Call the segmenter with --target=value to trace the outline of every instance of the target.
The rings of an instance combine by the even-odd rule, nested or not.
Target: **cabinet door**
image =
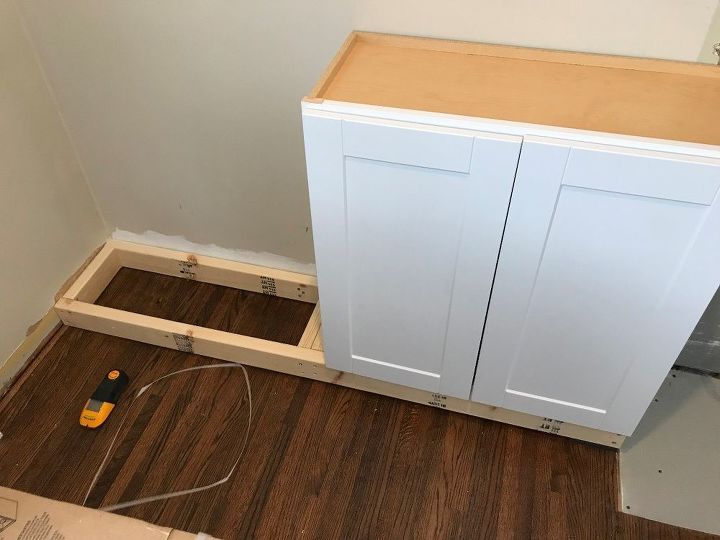
[[[720,180],[719,162],[704,158],[534,138],[524,139],[472,395],[473,400],[613,432],[631,434],[720,282],[720,206],[717,195]]]
[[[520,138],[405,123],[304,115],[306,151],[326,364],[330,367],[394,383],[468,399],[497,256],[521,142]]]

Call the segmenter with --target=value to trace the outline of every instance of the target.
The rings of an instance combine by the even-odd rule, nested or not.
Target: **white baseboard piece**
[[[110,240],[55,306],[59,317],[67,325],[178,350],[330,383],[519,426],[616,448],[621,446],[625,437],[615,434],[429,392],[336,370],[326,367],[323,354],[321,321],[319,307],[314,310],[297,345],[289,345],[110,308],[92,304],[123,266],[313,303],[318,303],[317,279],[313,276],[184,252],[114,240]]]

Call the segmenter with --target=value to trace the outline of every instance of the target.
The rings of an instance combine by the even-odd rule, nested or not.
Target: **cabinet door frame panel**
[[[331,367],[459,397],[469,398],[479,344],[521,143],[521,138],[508,135],[344,115],[304,114],[303,118],[318,279],[323,284],[320,302],[325,318],[325,351]],[[440,372],[432,372],[386,358],[366,358],[352,352],[352,318],[349,313],[351,300],[349,281],[353,268],[349,266],[351,235],[349,231],[348,159],[368,160],[379,165],[394,164],[406,179],[408,168],[417,168],[419,174],[433,171],[446,172],[463,184],[455,184],[456,194],[464,193],[463,207],[456,209],[462,215],[458,236],[447,241],[457,242],[448,309]],[[466,205],[469,197],[477,203],[477,208]],[[413,268],[407,267],[408,278],[412,278]]]
[[[498,272],[479,358],[478,369],[472,399],[526,412],[537,412],[541,400],[544,414],[600,429],[610,430],[629,435],[633,431],[720,283],[720,252],[717,248],[720,226],[720,204],[717,200],[717,188],[720,183],[720,162],[702,157],[644,152],[639,155],[621,148],[535,137],[525,137],[498,268]],[[529,307],[563,186],[584,189],[615,192],[646,198],[658,198],[696,205],[705,209],[671,280],[653,315],[642,328],[645,339],[627,368],[609,406],[600,408],[539,396],[508,388],[525,330]],[[624,192],[613,187],[617,179],[613,173],[604,185],[597,166],[590,171],[588,182],[580,179],[580,168],[573,158],[592,156],[591,162],[604,151],[612,159],[618,155],[623,156],[619,174],[642,167],[652,176],[663,164],[656,161],[633,163],[635,159],[650,159],[685,164],[682,177],[675,182],[688,181],[683,186],[672,185],[665,171],[654,185],[641,179]],[[615,172],[615,163],[611,163],[610,171]]]

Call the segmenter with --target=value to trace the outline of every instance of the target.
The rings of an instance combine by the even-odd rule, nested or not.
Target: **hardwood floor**
[[[247,449],[230,481],[212,490],[126,509],[122,513],[168,526],[230,538],[434,538],[712,538],[706,535],[629,516],[616,511],[618,500],[617,459],[614,451],[550,435],[353,390],[249,367],[254,410]],[[110,442],[138,388],[176,369],[218,362],[214,360],[64,326],[0,402],[0,484],[80,504]],[[155,385],[132,406],[112,458],[88,502],[91,507],[201,484],[223,476],[233,461],[245,433],[248,406],[241,369],[210,369],[178,375]],[[100,304],[289,343],[298,342],[313,305],[123,268],[99,299]],[[132,382],[107,424],[95,432],[78,426],[79,411],[105,373],[114,367],[126,370]]]

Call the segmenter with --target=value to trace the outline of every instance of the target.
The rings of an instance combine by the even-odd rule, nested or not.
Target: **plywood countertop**
[[[353,32],[307,100],[314,101],[330,100],[426,111],[671,140],[720,145],[720,67],[702,64],[555,51],[358,32]]]

